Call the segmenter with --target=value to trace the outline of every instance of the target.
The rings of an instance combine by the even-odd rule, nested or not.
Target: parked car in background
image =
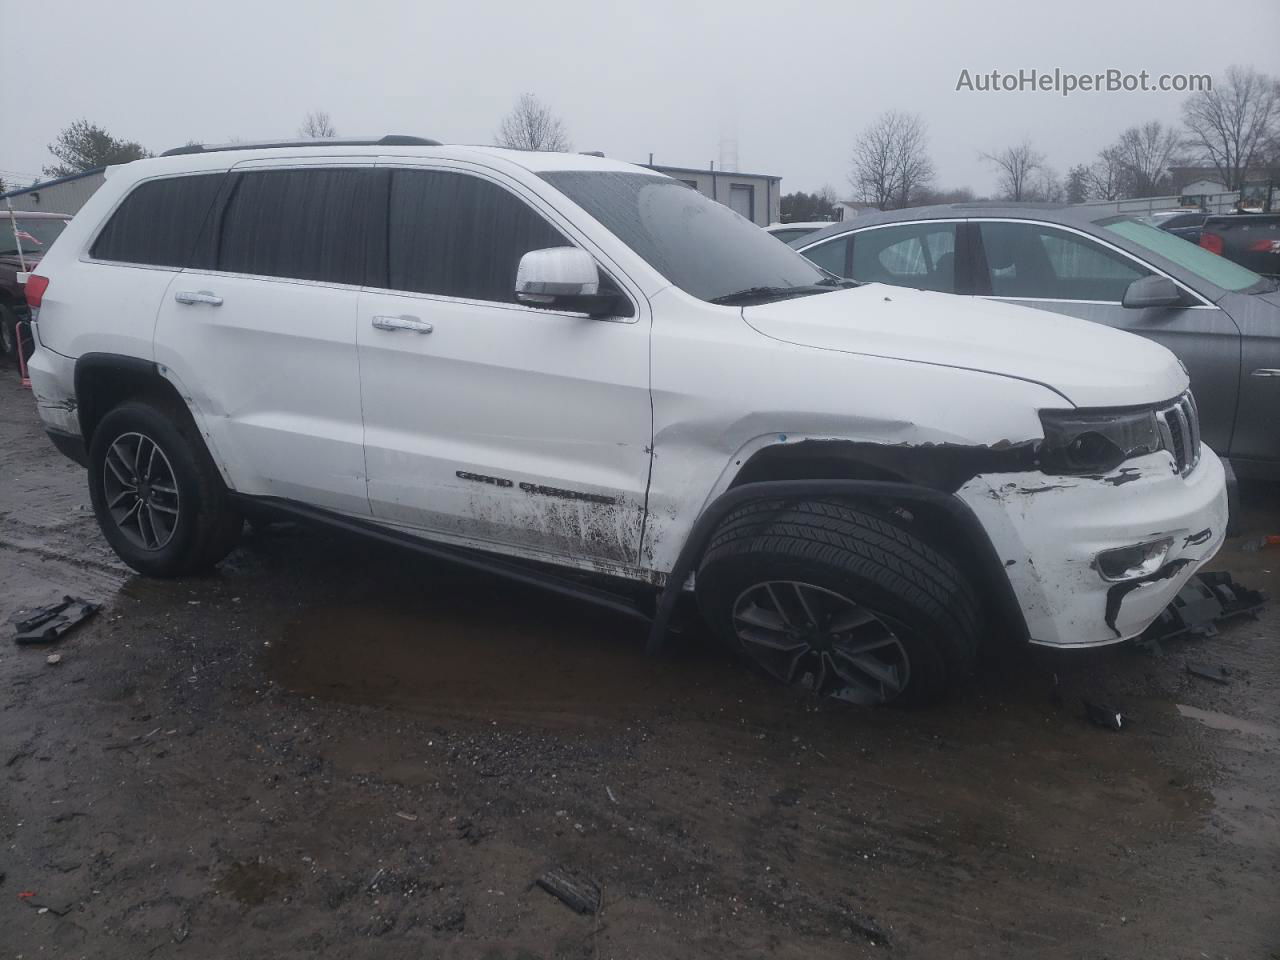
[[[1174,211],[1158,213],[1149,217],[1138,218],[1143,222],[1147,222],[1165,231],[1195,244],[1199,243],[1201,228],[1208,214],[1202,211]]]
[[[812,222],[776,223],[765,228],[767,232],[785,243],[790,243],[831,225],[831,221],[816,221]]]
[[[23,285],[18,282],[18,274],[34,269],[71,218],[63,214],[27,212],[15,212],[11,214],[6,210],[0,210],[0,353],[7,357],[16,356],[16,324],[28,317]]]
[[[1096,322],[1156,340],[1174,352],[1188,371],[1199,404],[1204,440],[1229,459],[1241,474],[1280,478],[1280,434],[1275,417],[1280,407],[1280,298],[1276,282],[1163,231],[1127,217],[1063,205],[978,203],[924,207],[867,215],[802,239],[794,245],[819,266],[840,277],[1015,303]]]
[[[28,283],[38,346],[29,366],[38,411],[54,444],[87,467],[90,497],[105,539],[136,571],[176,577],[216,564],[237,542],[243,510],[278,510],[508,574],[639,616],[648,609],[655,648],[674,605],[687,594],[720,637],[777,679],[861,704],[929,698],[966,671],[987,634],[1070,649],[1117,642],[1140,634],[1223,541],[1227,514],[1223,465],[1201,440],[1186,373],[1167,350],[1137,337],[1023,308],[849,284],[829,275],[728,208],[668,177],[629,164],[583,155],[456,146],[402,138],[186,149],[116,168]]]
[[[1261,274],[1274,277],[1280,276],[1280,214],[1244,214],[1213,216],[1206,219],[1199,237],[1199,246]]]

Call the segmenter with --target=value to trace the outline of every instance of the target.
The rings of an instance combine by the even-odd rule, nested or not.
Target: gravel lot
[[[1267,958],[1280,952],[1280,606],[1224,626],[1218,639],[1170,642],[1158,658],[1132,650],[991,658],[955,696],[931,711],[869,710],[809,700],[773,686],[693,636],[656,661],[642,655],[643,627],[578,604],[430,563],[397,550],[285,525],[251,534],[214,576],[168,583],[137,578],[114,559],[93,521],[82,471],[52,450],[11,370],[0,379],[0,957],[480,957],[910,957]],[[6,619],[68,593],[103,602],[103,612],[54,647],[16,647]],[[533,883],[549,867],[562,867],[600,885],[603,908],[580,916]],[[1278,592],[1280,548],[1250,554],[1231,542],[1219,560],[1249,584]],[[1280,531],[1275,490],[1248,489],[1250,537]],[[1087,724],[1080,697],[1120,705],[1132,723],[1118,734]],[[1187,661],[1227,665],[1232,682],[1222,686],[1186,674]]]

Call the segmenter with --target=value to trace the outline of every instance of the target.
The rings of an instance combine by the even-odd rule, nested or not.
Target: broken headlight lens
[[[1104,473],[1114,469],[1126,460],[1163,449],[1163,440],[1154,409],[1118,411],[1042,411],[1040,415],[1045,435],[1041,456],[1041,466],[1045,473],[1064,474]]]

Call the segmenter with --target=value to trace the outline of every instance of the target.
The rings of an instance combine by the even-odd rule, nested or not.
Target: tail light
[[[29,307],[33,310],[38,309],[41,305],[43,296],[49,285],[49,278],[33,273],[28,276],[25,286],[25,299]]]
[[[1222,236],[1215,234],[1206,232],[1202,232],[1200,239],[1200,246],[1214,254],[1222,255],[1224,246]]]
[[[1249,252],[1270,253],[1280,253],[1280,240],[1275,240],[1263,238],[1253,241],[1248,247]]]

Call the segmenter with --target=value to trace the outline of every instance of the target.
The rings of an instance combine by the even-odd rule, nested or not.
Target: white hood
[[[1037,382],[1056,391],[1080,408],[1150,404],[1171,399],[1187,389],[1188,378],[1179,360],[1163,346],[1138,336],[1060,314],[980,299],[868,283],[858,288],[746,307],[742,317],[758,332],[781,341],[816,348],[963,368]]]

